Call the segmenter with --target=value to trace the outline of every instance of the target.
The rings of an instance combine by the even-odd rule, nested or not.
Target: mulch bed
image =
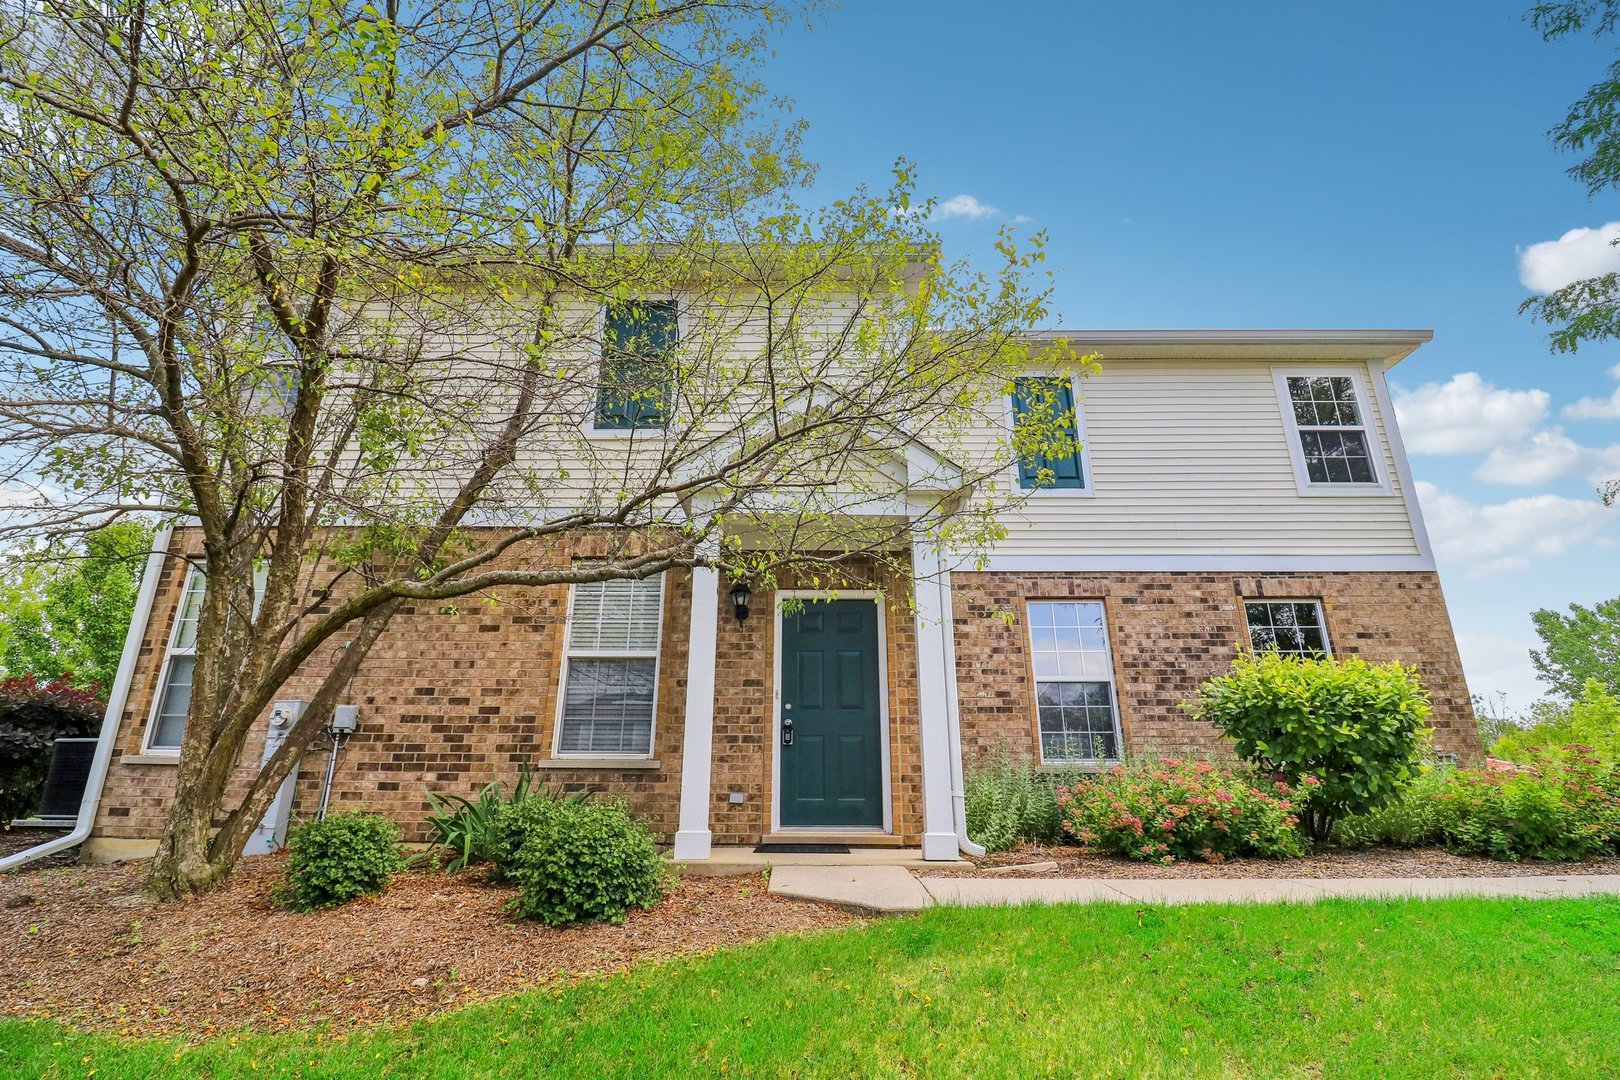
[[[1223,863],[1179,862],[1168,865],[1134,861],[1118,856],[1084,854],[1076,847],[1030,845],[972,860],[972,865],[913,871],[919,876],[1063,878],[1274,878],[1499,877],[1583,874],[1620,874],[1620,858],[1608,857],[1577,862],[1501,862],[1479,857],[1454,855],[1440,848],[1347,850],[1328,848],[1300,858],[1280,860],[1234,859]],[[1037,863],[1057,863],[1056,870],[1018,869]]]
[[[0,857],[5,857],[65,835],[70,830],[24,827],[16,827],[0,830]],[[78,846],[74,846],[63,851],[47,856],[27,865],[24,869],[42,869],[53,866],[72,865],[77,859]]]
[[[324,1025],[336,1030],[413,1019],[520,989],[619,970],[637,962],[699,952],[765,937],[855,924],[861,920],[830,908],[770,896],[761,877],[684,877],[664,903],[650,912],[632,911],[621,927],[603,924],[556,928],[514,920],[499,910],[514,891],[478,881],[476,874],[407,873],[398,877],[383,895],[310,915],[275,908],[268,893],[282,875],[284,855],[246,858],[226,887],[182,903],[156,904],[139,891],[145,863],[74,867],[0,877],[0,1015],[59,1018],[74,1025],[128,1034],[202,1036],[251,1026],[260,1030]]]

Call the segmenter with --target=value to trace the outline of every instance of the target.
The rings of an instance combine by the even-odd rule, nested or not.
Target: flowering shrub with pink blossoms
[[[1120,765],[1057,793],[1066,838],[1092,851],[1124,855],[1133,859],[1167,863],[1187,859],[1219,862],[1230,856],[1295,857],[1304,854],[1296,809],[1302,795],[1283,781],[1204,761],[1159,758],[1156,762]],[[1318,781],[1308,775],[1300,781],[1307,789]]]
[[[1435,800],[1437,815],[1447,846],[1456,851],[1503,860],[1535,859],[1572,860],[1620,852],[1620,770],[1595,756],[1590,747],[1574,743],[1523,763],[1489,758],[1485,770],[1452,770]]]

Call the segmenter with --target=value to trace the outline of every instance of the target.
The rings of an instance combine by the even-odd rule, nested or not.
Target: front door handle
[[[784,746],[793,746],[794,721],[789,717],[784,717],[781,723],[781,744]]]

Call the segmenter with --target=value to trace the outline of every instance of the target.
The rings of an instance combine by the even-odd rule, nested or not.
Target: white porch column
[[[692,597],[688,643],[687,674],[678,830],[674,836],[673,858],[678,861],[698,861],[710,858],[712,837],[709,825],[711,786],[719,584],[717,569],[697,566],[692,572]]]
[[[918,703],[924,827],[922,851],[925,860],[957,860],[959,848],[953,809],[953,774],[949,716],[956,683],[948,642],[952,627],[942,562],[939,553],[920,542],[913,545],[912,562],[916,603],[915,625],[918,660]]]

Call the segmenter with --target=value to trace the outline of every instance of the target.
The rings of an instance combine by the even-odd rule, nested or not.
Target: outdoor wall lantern
[[[738,581],[730,590],[729,596],[733,605],[733,610],[739,626],[743,624],[750,614],[749,602],[752,594],[746,583]]]

